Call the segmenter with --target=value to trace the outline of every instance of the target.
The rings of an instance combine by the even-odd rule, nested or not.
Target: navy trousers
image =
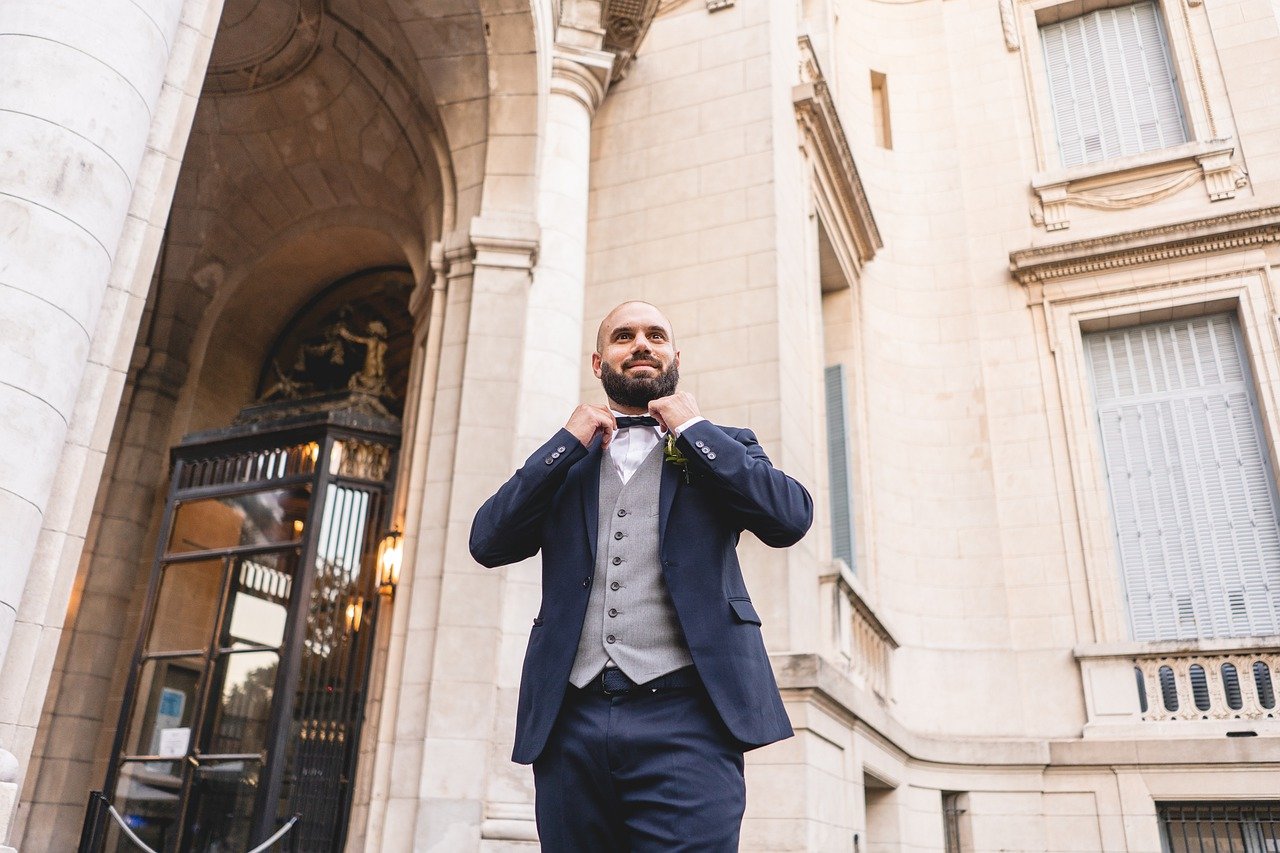
[[[722,853],[736,852],[745,803],[742,749],[723,724],[701,685],[652,691],[642,686],[625,695],[611,696],[571,687],[543,752],[534,763],[537,825],[543,851],[550,853],[644,853],[648,851],[712,851]]]

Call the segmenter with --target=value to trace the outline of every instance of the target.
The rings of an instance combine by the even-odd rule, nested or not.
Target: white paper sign
[[[175,728],[165,728],[160,730],[158,755],[168,758],[180,758],[186,755],[190,739],[191,729],[187,727],[179,727]]]

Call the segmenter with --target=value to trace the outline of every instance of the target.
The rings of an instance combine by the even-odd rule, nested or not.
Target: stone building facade
[[[798,547],[775,552],[746,536],[739,550],[797,737],[749,754],[744,850],[1161,851],[1191,825],[1238,832],[1241,850],[1273,850],[1280,764],[1280,571],[1274,463],[1280,431],[1280,7],[1270,0],[101,0],[0,3],[0,698],[0,850],[74,850],[93,791],[126,768],[112,802],[168,844],[198,810],[188,787],[163,787],[165,758],[202,761],[183,710],[147,702],[201,702],[215,716],[234,692],[216,648],[163,690],[141,691],[158,620],[215,620],[216,596],[183,612],[151,588],[175,524],[171,463],[211,434],[249,440],[244,411],[301,379],[320,320],[330,364],[361,359],[386,385],[397,427],[393,494],[362,549],[386,529],[403,568],[375,594],[348,600],[344,636],[366,635],[336,843],[348,850],[533,850],[532,776],[508,761],[520,662],[539,597],[536,560],[493,572],[472,563],[465,544],[474,509],[597,386],[586,365],[598,318],[625,298],[656,302],[674,321],[686,387],[713,421],[752,426],[773,459],[815,493],[816,527]],[[133,751],[119,731],[144,717],[158,739]],[[140,802],[175,826],[147,824]],[[258,761],[247,747],[226,773]]]

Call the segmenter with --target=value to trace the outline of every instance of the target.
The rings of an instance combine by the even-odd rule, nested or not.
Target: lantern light
[[[379,583],[379,593],[389,597],[393,597],[398,582],[402,561],[402,533],[397,530],[391,530],[383,539],[379,545],[377,559]]]

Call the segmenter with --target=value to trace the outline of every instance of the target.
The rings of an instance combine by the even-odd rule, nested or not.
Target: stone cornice
[[[858,267],[872,259],[883,243],[862,184],[841,122],[809,38],[801,35],[799,42],[801,60],[800,73],[801,82],[793,90],[793,102],[804,145],[811,151],[819,182],[828,189],[840,221],[831,225],[842,232],[841,236],[852,242]]]
[[[1009,270],[1015,280],[1024,285],[1179,259],[1280,241],[1280,205],[1237,211],[1228,214],[1011,252]]]

